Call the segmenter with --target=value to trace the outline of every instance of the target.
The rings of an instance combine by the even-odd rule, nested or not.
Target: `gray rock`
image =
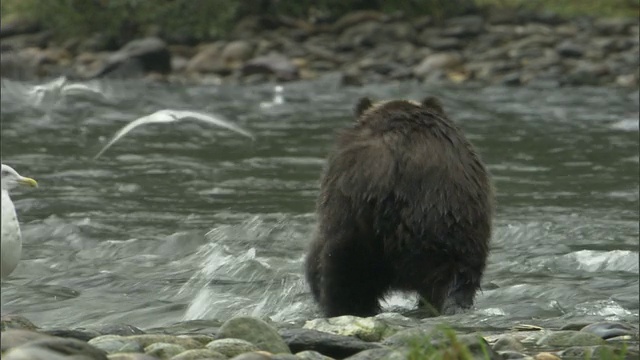
[[[229,357],[219,352],[209,349],[191,349],[193,350],[188,350],[181,353],[175,356],[171,357],[171,360],[225,360],[229,358]]]
[[[414,328],[402,330],[389,337],[382,342],[382,345],[395,348],[396,347],[409,347],[414,345],[418,342],[425,343],[431,343],[431,341],[446,339],[445,333],[436,327],[421,327],[419,328]]]
[[[498,351],[498,352],[502,357],[505,360],[534,360],[534,358],[528,355],[515,351],[509,350],[505,350],[507,351]]]
[[[604,345],[599,345],[595,346],[572,346],[558,352],[558,355],[563,359],[610,359],[619,359],[623,352],[621,349],[616,348],[612,346]]]
[[[573,330],[578,331],[591,323],[580,322],[576,322],[578,323],[568,323],[564,325],[559,329],[561,330]]]
[[[104,351],[109,354],[127,352],[144,352],[144,347],[137,342],[118,335],[103,335],[89,340],[89,344]]]
[[[237,41],[232,41],[225,45],[222,51],[221,56],[222,60],[229,64],[238,64],[249,59],[253,56],[253,52],[254,48],[248,41],[240,40],[235,40]]]
[[[603,345],[607,343],[600,336],[586,332],[566,330],[562,330],[560,331],[555,331],[542,335],[535,344],[543,346],[562,347]]]
[[[617,336],[630,335],[632,336],[638,333],[638,329],[628,324],[621,323],[617,322],[597,322],[584,327],[579,331],[591,333],[599,336],[604,339],[612,338]]]
[[[231,360],[271,360],[272,358],[271,356],[264,353],[254,352],[250,353],[245,353],[231,358]]]
[[[229,320],[224,323],[216,336],[217,339],[232,338],[245,340],[257,346],[259,349],[268,351],[272,353],[289,353],[291,352],[287,345],[279,334],[275,328],[260,319],[249,317],[237,317]]]
[[[8,17],[0,26],[0,39],[3,39],[17,35],[24,34],[30,34],[35,33],[41,30],[40,24],[27,17],[15,16]]]
[[[65,338],[72,338],[84,341],[88,341],[93,338],[97,337],[101,335],[99,332],[93,330],[83,329],[48,329],[41,332],[54,336]]]
[[[569,73],[561,81],[566,85],[599,85],[602,81],[602,77],[609,74],[610,70],[607,64],[596,63],[588,61],[579,61]]]
[[[306,351],[302,351],[295,354],[296,355],[298,359],[305,360],[333,360],[333,358],[324,355],[319,352],[315,351],[307,350]]]
[[[393,355],[394,351],[388,348],[381,348],[377,349],[372,349],[363,351],[351,356],[344,359],[349,360],[373,360],[382,359],[389,360],[397,358],[399,360],[403,360],[408,357],[399,357],[399,355]]]
[[[519,352],[524,350],[524,346],[519,340],[514,337],[510,335],[504,335],[499,337],[492,347],[496,351],[500,351],[509,350]]]
[[[186,351],[185,347],[171,343],[160,343],[154,343],[144,348],[145,353],[151,356],[154,356],[162,360],[169,359],[177,355]]]
[[[186,72],[227,74],[231,71],[225,64],[222,58],[222,52],[225,46],[224,42],[219,41],[214,43],[206,44],[201,46],[199,51],[189,60],[186,66]]]
[[[196,334],[190,334],[188,335],[178,335],[178,338],[181,338],[186,337],[190,339],[194,340],[200,343],[203,347],[205,346],[212,341],[216,339],[214,335]]]
[[[315,351],[334,358],[343,358],[365,350],[379,348],[379,344],[367,342],[351,336],[338,335],[316,330],[308,329],[293,329],[281,331],[281,335],[293,353],[295,353],[307,350]]]
[[[117,353],[115,354],[111,354],[107,356],[109,360],[158,360],[158,358],[153,356],[148,355],[143,353]]]
[[[502,85],[509,86],[517,86],[522,84],[522,76],[520,72],[516,71],[515,71],[508,74],[504,75],[500,81]]]
[[[445,30],[444,28],[443,35],[446,36],[451,36],[460,38],[473,37],[478,35],[484,31],[484,20],[481,16],[475,15],[470,15],[466,16],[455,17],[447,20]]]
[[[11,329],[33,330],[37,330],[38,328],[26,318],[18,315],[3,315],[0,320],[0,331],[5,331]]]
[[[105,33],[100,32],[90,36],[82,41],[78,46],[77,51],[84,52],[88,51],[91,52],[98,52],[103,51],[116,50],[113,48],[117,47],[113,38]]]
[[[298,360],[300,359],[296,356],[292,354],[273,354],[275,355],[271,355],[270,359],[275,360]]]
[[[129,76],[142,75],[151,72],[163,74],[167,74],[171,72],[171,54],[165,42],[158,38],[151,37],[134,40],[126,44],[119,50],[107,58],[106,62],[101,69],[91,76],[92,78],[108,76],[118,76],[125,75]]]
[[[452,37],[434,37],[426,40],[425,43],[428,47],[436,51],[440,51],[457,50],[461,49],[465,46],[459,39]]]
[[[299,72],[297,67],[287,56],[277,53],[270,53],[269,55],[256,57],[250,60],[243,65],[241,69],[243,75],[260,74],[265,74],[274,75],[277,80],[287,81],[296,80],[299,76]]]
[[[3,352],[11,348],[20,346],[31,341],[45,339],[52,337],[49,335],[34,331],[18,329],[11,329],[9,330],[3,330],[0,334],[0,350]]]
[[[157,328],[147,329],[148,333],[182,334],[204,334],[209,335],[217,333],[217,332],[222,324],[222,322],[218,320],[188,320]]]
[[[386,334],[389,329],[388,325],[384,321],[371,317],[363,318],[355,316],[346,315],[337,317],[316,319],[307,321],[303,327],[307,329],[317,330],[338,335],[353,336],[365,341],[373,342],[381,340]]]
[[[185,337],[172,335],[162,334],[143,334],[141,335],[133,335],[123,337],[128,341],[134,341],[141,345],[141,346],[145,348],[150,345],[156,343],[167,343],[179,345],[187,349],[194,349],[204,347],[200,342],[189,337]]]
[[[600,18],[595,21],[594,25],[597,31],[605,35],[617,35],[628,34],[632,26],[638,23],[637,19],[629,18]]]
[[[20,346],[10,349],[2,359],[21,359],[21,356],[27,356],[24,359],[38,360],[43,359],[51,360],[72,357],[78,360],[82,359],[93,360],[107,360],[107,354],[103,351],[92,346],[83,341],[75,339],[69,338],[48,337],[31,341]]]
[[[430,345],[440,350],[438,351],[445,353],[458,353],[458,349],[460,346],[464,346],[472,357],[472,359],[493,360],[502,360],[501,355],[491,348],[491,347],[483,337],[478,334],[473,333],[457,336],[452,340],[448,338],[445,339],[432,341]],[[456,345],[452,347],[452,345],[455,340]]]
[[[257,346],[245,340],[231,338],[222,339],[214,340],[210,342],[206,346],[207,348],[223,354],[228,357],[233,357],[243,353],[250,352],[258,351],[259,350]]]
[[[380,23],[377,21],[366,21],[350,27],[346,29],[338,39],[337,42],[336,49],[342,51],[350,51],[359,48],[366,48],[374,46],[378,38],[380,27]]]
[[[90,329],[98,332],[103,335],[118,335],[125,336],[142,334],[146,333],[144,331],[134,326],[126,324],[109,324],[105,325],[96,326],[91,328]]]
[[[413,69],[413,72],[416,77],[422,78],[437,70],[449,70],[461,66],[463,60],[461,54],[450,52],[446,52],[444,53],[437,53],[428,56]]]
[[[566,40],[556,45],[556,51],[560,56],[567,57],[575,58],[582,57],[584,53],[583,47],[570,40]]]

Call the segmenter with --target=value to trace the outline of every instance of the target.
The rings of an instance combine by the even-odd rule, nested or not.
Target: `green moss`
[[[475,0],[479,6],[488,6],[526,8],[539,11],[550,11],[569,18],[580,16],[592,16],[600,18],[605,17],[633,17],[637,18],[640,14],[640,2],[636,0],[536,0]]]

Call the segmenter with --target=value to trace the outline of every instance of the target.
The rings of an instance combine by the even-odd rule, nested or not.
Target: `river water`
[[[285,85],[286,104],[264,110],[257,105],[271,98],[273,85],[235,87],[158,85],[129,81],[100,82],[110,99],[68,98],[49,115],[3,90],[1,106],[1,140],[2,162],[39,181],[40,188],[12,192],[22,225],[24,246],[22,260],[8,281],[2,283],[2,313],[22,314],[38,325],[48,327],[75,327],[125,322],[142,328],[159,327],[186,320],[213,319],[221,321],[240,314],[267,317],[277,322],[296,322],[320,316],[303,279],[303,256],[315,225],[314,204],[318,191],[320,174],[336,128],[350,124],[352,107],[360,96],[420,99],[428,94],[441,97],[450,116],[459,122],[479,150],[492,173],[497,188],[498,206],[491,255],[475,311],[442,320],[469,326],[509,327],[518,323],[560,326],[569,322],[586,322],[605,319],[639,322],[639,219],[638,90],[595,88],[428,87],[423,84],[405,83],[343,89],[330,79]],[[221,114],[256,134],[255,141],[223,129],[194,121],[138,128],[96,160],[91,159],[119,128],[137,117],[165,108],[198,110]],[[384,304],[385,310],[406,312],[412,309],[415,296],[392,293]]]

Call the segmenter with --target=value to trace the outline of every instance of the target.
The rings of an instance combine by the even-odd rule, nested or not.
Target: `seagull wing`
[[[176,111],[164,110],[180,119],[191,118],[199,120],[219,126],[234,131],[250,138],[254,140],[254,135],[248,131],[218,116],[191,111]]]
[[[94,94],[104,97],[104,95],[99,89],[82,84],[81,84],[75,83],[77,84],[72,84],[66,85],[62,88],[62,92],[64,95],[73,94],[91,93]]]
[[[133,121],[121,128],[107,144],[94,156],[94,160],[101,156],[103,153],[117,141],[123,137],[135,128],[142,125],[153,123],[167,123],[172,122],[178,120],[165,110],[161,110],[150,115],[139,118]]]

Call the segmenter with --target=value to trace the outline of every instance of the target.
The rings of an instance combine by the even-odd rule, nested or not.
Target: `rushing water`
[[[314,205],[319,185],[319,177],[336,128],[350,124],[352,107],[360,96],[421,98],[429,93],[441,97],[450,115],[461,124],[492,172],[498,195],[498,208],[490,258],[476,310],[448,320],[459,324],[507,327],[520,322],[557,326],[570,322],[610,319],[638,322],[639,300],[639,223],[638,91],[596,88],[546,89],[489,87],[436,88],[409,83],[346,89],[329,80],[285,85],[286,104],[266,110],[257,105],[270,98],[272,85],[245,87],[152,85],[133,82],[104,82],[110,101],[69,98],[49,117],[15,97],[2,95],[2,162],[39,181],[40,189],[14,191],[13,197],[23,227],[24,257],[9,281],[2,282],[2,313],[22,314],[40,326],[59,327],[88,326],[99,323],[127,323],[141,327],[156,327],[193,319],[225,319],[242,314],[268,317],[279,322],[298,321],[319,316],[303,278],[302,261],[315,224]],[[96,160],[91,159],[116,130],[134,118],[165,108],[201,110],[221,114],[255,133],[255,142],[226,130],[193,121],[138,128]],[[393,293],[384,308],[403,311],[413,308],[415,297]]]

